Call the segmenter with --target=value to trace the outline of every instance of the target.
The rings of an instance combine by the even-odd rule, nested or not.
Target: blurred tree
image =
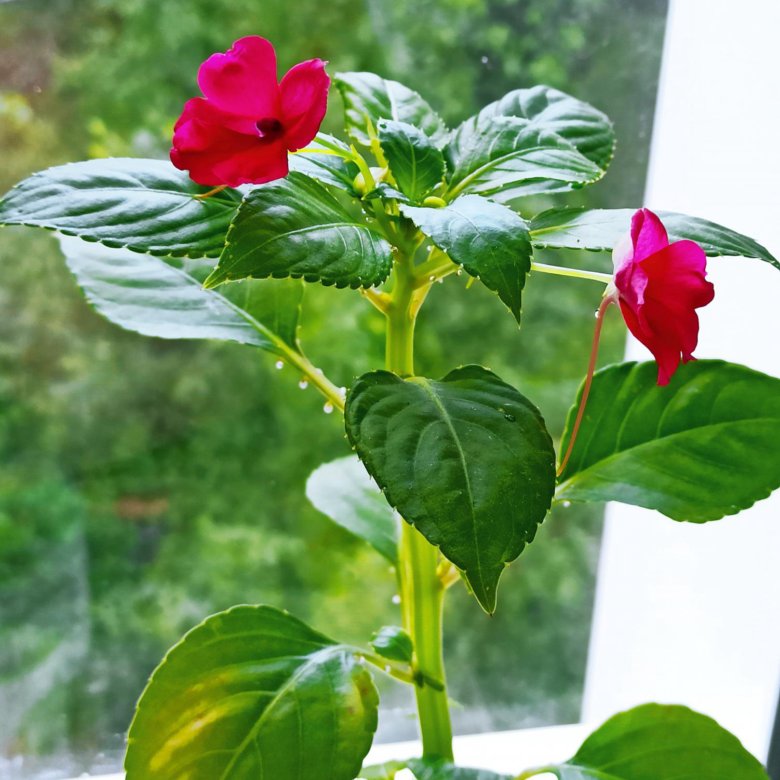
[[[59,752],[51,764],[63,772],[88,770],[100,749],[117,748],[147,674],[181,633],[209,613],[239,602],[267,602],[286,607],[337,637],[363,642],[378,625],[398,622],[393,577],[374,554],[314,511],[303,498],[304,479],[321,462],[346,453],[342,429],[312,390],[292,392],[299,377],[275,369],[268,356],[238,346],[151,340],[117,330],[87,307],[48,235],[8,228],[0,241],[0,598],[12,610],[0,613],[6,644],[0,643],[0,711],[4,711],[30,666],[42,666],[75,625],[86,639],[0,738],[0,754]],[[331,70],[372,69],[420,90],[452,125],[510,89],[544,81],[591,101],[614,117],[621,145],[607,183],[564,199],[596,205],[630,205],[641,201],[666,3],[659,0],[364,0],[298,0],[293,14],[286,3],[229,0],[28,0],[0,4],[0,190],[41,167],[87,156],[123,155],[166,156],[171,126],[186,99],[197,93],[197,64],[241,35],[259,33],[275,41],[282,70],[311,55],[329,59]],[[449,599],[449,670],[453,693],[465,706],[456,716],[462,729],[497,728],[576,719],[584,669],[600,519],[597,512],[571,509],[553,512],[533,544],[507,573],[497,617],[488,622],[460,589]],[[420,320],[417,364],[434,377],[470,360],[488,365],[538,403],[556,435],[583,371],[599,287],[533,276],[529,280],[521,338],[513,320],[486,290],[453,276],[434,290]],[[382,319],[357,295],[312,286],[307,292],[302,335],[308,351],[340,385],[383,362]],[[380,728],[387,739],[411,736],[413,721],[388,715]],[[406,691],[386,685],[386,708],[412,708]],[[59,591],[61,622],[46,619],[47,588]],[[618,355],[624,332],[614,327],[603,355]],[[337,133],[341,113],[334,97],[326,128]],[[41,581],[30,561],[58,561]],[[573,256],[565,261],[595,265],[604,259]]]

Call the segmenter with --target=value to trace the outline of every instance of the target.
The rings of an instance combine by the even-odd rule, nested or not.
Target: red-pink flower
[[[699,320],[695,310],[711,302],[714,295],[713,285],[706,280],[706,256],[701,247],[693,241],[685,240],[669,243],[667,233],[660,219],[649,209],[640,209],[633,215],[630,232],[613,250],[615,272],[611,296],[618,302],[627,326],[633,335],[653,353],[658,366],[658,385],[666,385],[681,362],[691,361],[698,341]]]
[[[656,214],[644,208],[633,213],[630,232],[613,248],[614,275],[599,306],[589,363],[568,445],[557,472],[560,477],[569,462],[584,414],[596,365],[599,341],[605,313],[612,303],[618,303],[627,326],[633,335],[651,351],[658,363],[658,385],[667,385],[680,363],[695,359],[692,354],[697,345],[699,324],[695,310],[711,302],[714,296],[714,286],[706,280],[706,256],[701,247],[693,241],[683,240],[669,244],[666,230]]]
[[[288,174],[288,152],[302,148],[314,138],[325,115],[330,81],[324,69],[325,63],[318,59],[302,62],[292,67],[278,84],[275,51],[270,42],[257,35],[238,39],[227,52],[213,54],[200,66],[198,84],[204,96],[189,100],[175,126],[170,159],[177,168],[188,171],[193,181],[208,186],[258,184],[282,178]]]

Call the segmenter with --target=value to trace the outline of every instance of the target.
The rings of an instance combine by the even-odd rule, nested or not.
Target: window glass
[[[119,330],[90,310],[66,269],[51,235],[23,229],[5,229],[0,238],[0,778],[57,778],[119,769],[124,734],[145,679],[171,644],[208,614],[241,602],[279,605],[339,639],[364,643],[379,625],[398,623],[393,576],[371,549],[355,541],[309,506],[302,492],[306,477],[318,465],[348,452],[337,415],[322,414],[323,400],[266,355],[234,345],[153,340]],[[263,34],[276,44],[282,69],[311,56],[330,60],[330,70],[374,70],[423,92],[451,126],[510,89],[547,82],[606,110],[615,122],[620,145],[606,183],[559,199],[546,198],[528,206],[531,212],[561,202],[594,206],[633,206],[641,203],[666,9],[661,0],[330,0],[298,0],[292,14],[288,3],[241,0],[22,0],[0,4],[0,189],[37,169],[90,156],[165,156],[181,104],[196,93],[197,64],[244,34]],[[446,648],[456,730],[461,733],[577,721],[583,684],[601,517],[594,508],[559,508],[546,520],[534,543],[504,575],[497,616],[488,619],[460,586],[448,596]],[[555,437],[585,369],[591,319],[600,289],[537,276],[529,280],[522,331],[480,286],[452,277],[432,294],[419,323],[417,363],[420,372],[436,377],[467,361],[486,364],[539,404]],[[309,353],[339,385],[383,363],[382,322],[358,295],[311,286],[301,335]],[[384,683],[379,739],[387,741],[414,737],[413,702],[403,689]],[[608,269],[608,256],[549,256],[545,260]],[[621,356],[623,328],[607,331],[602,355]],[[325,130],[338,133],[339,105],[334,95]]]

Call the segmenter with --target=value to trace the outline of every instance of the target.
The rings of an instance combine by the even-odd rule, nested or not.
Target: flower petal
[[[288,149],[292,151],[302,148],[312,140],[317,133],[326,113],[328,92],[330,80],[325,70],[326,63],[318,58],[297,64],[289,70],[280,83],[282,121],[285,128],[285,136]]]
[[[217,108],[232,114],[259,119],[266,117],[278,117],[279,105],[279,91],[276,74],[276,57],[274,49],[270,42],[258,36],[249,36],[237,40],[227,52],[213,54],[201,65],[198,75],[198,83],[203,93]]]
[[[264,144],[256,142],[241,149],[233,148],[230,154],[226,154],[217,147],[196,152],[181,152],[175,149],[171,149],[171,160],[176,167],[189,171],[190,177],[198,183],[207,186],[218,186],[222,185],[237,187],[243,184],[261,184],[285,177],[289,173],[287,151],[283,143]]]
[[[239,118],[231,117],[233,124],[239,125],[239,131],[223,122],[224,118],[221,112],[204,99],[194,99],[185,104],[185,109],[176,125],[170,155],[171,161],[177,168],[189,171],[190,177],[198,183],[207,186],[229,185],[233,187],[247,183],[258,184],[284,177],[288,174],[287,151],[281,139],[273,143],[262,140],[257,133],[251,134],[241,132]]]
[[[616,272],[633,259],[634,251],[633,243],[630,232],[626,232],[615,246],[612,253],[613,267],[614,272]]]
[[[632,216],[631,235],[634,248],[633,260],[639,261],[664,248],[669,244],[666,230],[658,216],[648,209],[644,208],[639,210]]]
[[[636,339],[650,350],[658,365],[657,383],[662,386],[667,384],[680,362],[680,350],[674,346],[669,338],[651,328],[647,318],[638,316],[638,312],[634,310],[621,297],[619,304],[625,322],[629,330]]]
[[[254,119],[224,112],[205,98],[192,98],[186,102],[181,115],[174,127],[174,135],[189,122],[195,121],[199,123],[224,127],[235,132],[259,138],[260,134],[258,130]]]
[[[689,240],[682,240],[673,243],[643,261],[642,265],[648,275],[653,281],[653,286],[659,289],[662,285],[667,291],[669,301],[684,301],[687,306],[698,308],[711,302],[714,296],[714,286],[706,280],[706,255],[699,245]]]
[[[641,263],[636,262],[632,259],[628,259],[616,272],[614,276],[614,284],[618,291],[622,299],[626,300],[631,307],[635,309],[643,303],[645,290],[648,283],[648,279],[647,274]]]

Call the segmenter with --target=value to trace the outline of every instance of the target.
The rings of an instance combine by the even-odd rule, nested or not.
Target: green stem
[[[442,645],[442,614],[444,587],[437,573],[438,551],[412,526],[404,521],[399,552],[399,574],[404,628],[412,638],[415,650],[414,667],[420,674],[420,680],[415,687],[419,721],[424,757],[452,759],[452,732],[446,687]],[[401,376],[414,375],[413,343],[416,314],[430,286],[417,287],[410,256],[399,256],[396,266],[395,286],[391,294],[387,312],[387,337],[386,364],[388,369]],[[441,682],[441,686],[433,686],[424,682],[425,677]]]
[[[460,267],[456,264],[441,250],[434,247],[426,261],[415,267],[414,272],[419,284],[436,281],[450,274],[458,271]]]
[[[583,270],[532,262],[531,265],[531,270],[550,274],[590,280],[597,281],[608,285],[612,280],[612,274]]]
[[[414,671],[404,665],[400,665],[383,658],[373,653],[368,652],[358,647],[349,648],[359,657],[383,671],[384,673],[393,678],[409,684],[415,684],[415,678]]]
[[[415,687],[419,721],[424,757],[452,760],[452,732],[446,687],[442,645],[443,617],[442,613],[444,588],[437,574],[438,552],[414,527],[403,522],[400,550],[399,572],[401,581],[403,621],[405,629],[413,639],[415,650],[415,667],[425,675],[441,682],[440,689],[424,683]]]
[[[298,370],[303,378],[323,394],[331,406],[343,412],[345,405],[345,396],[342,390],[335,385],[301,353],[291,348],[279,340],[276,346],[283,359]]]

